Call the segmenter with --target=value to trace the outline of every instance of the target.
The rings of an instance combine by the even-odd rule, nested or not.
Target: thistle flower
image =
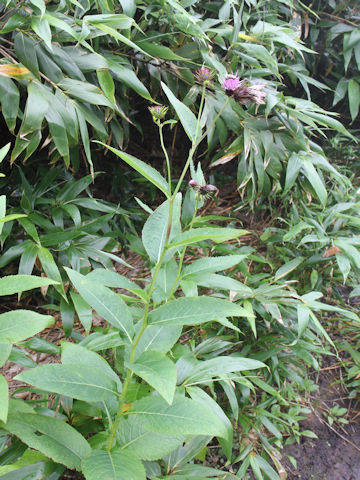
[[[211,196],[211,194],[215,194],[218,192],[218,188],[216,186],[209,184],[205,185],[201,185],[197,183],[194,179],[191,179],[188,184],[191,187],[197,192],[201,195],[207,197],[207,198]]]
[[[168,107],[166,106],[160,105],[156,105],[154,106],[148,107],[149,110],[153,118],[154,123],[155,122],[164,118],[168,110]]]
[[[254,103],[259,104],[265,104],[266,93],[262,91],[266,84],[252,84],[246,80],[240,80],[239,76],[231,75],[227,75],[223,83],[226,95],[234,98],[236,102],[241,104]]]
[[[223,82],[224,87],[226,94],[230,96],[232,91],[233,93],[238,87],[241,82],[240,81],[240,77],[234,75],[230,75],[230,74],[226,76]]]
[[[201,83],[209,82],[213,79],[214,75],[214,74],[211,70],[206,67],[203,67],[201,68],[195,72],[195,76],[198,82]]]

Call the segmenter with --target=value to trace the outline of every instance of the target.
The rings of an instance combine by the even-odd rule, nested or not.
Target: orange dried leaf
[[[337,253],[342,253],[340,249],[335,245],[333,245],[333,246],[327,249],[326,250],[323,255],[324,259],[325,258],[335,255]]]

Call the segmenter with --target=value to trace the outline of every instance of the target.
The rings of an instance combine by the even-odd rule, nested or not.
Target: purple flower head
[[[154,106],[148,107],[150,112],[152,115],[154,122],[157,120],[160,120],[164,118],[168,110],[168,107],[166,106],[160,105],[156,105]]]
[[[190,184],[188,185],[194,188],[198,185],[196,181],[193,179],[191,179],[188,184]]]
[[[227,92],[231,92],[235,91],[238,87],[240,83],[240,77],[233,75],[227,75],[224,80],[223,83],[224,88]]]
[[[211,81],[214,75],[214,74],[210,69],[206,67],[203,67],[201,68],[195,72],[195,76],[198,81],[198,82],[202,83]]]

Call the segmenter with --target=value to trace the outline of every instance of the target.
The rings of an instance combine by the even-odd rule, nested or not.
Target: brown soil
[[[290,461],[286,461],[287,480],[360,480],[360,417],[356,415],[359,410],[359,401],[347,399],[347,393],[338,382],[341,374],[340,366],[331,365],[320,371],[318,382],[319,390],[309,398],[308,406],[313,411],[301,425],[301,430],[310,430],[317,435],[317,439],[302,437],[301,443],[287,446],[283,452],[284,456],[289,455],[295,458],[298,466],[295,470]],[[347,408],[345,418],[350,422],[346,426],[334,421],[332,426],[328,422],[327,413],[335,405]]]

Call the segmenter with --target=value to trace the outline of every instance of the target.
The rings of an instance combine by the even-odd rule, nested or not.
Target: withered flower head
[[[193,178],[189,182],[189,186],[190,186],[197,192],[201,195],[206,197],[210,197],[212,195],[210,194],[215,194],[218,192],[218,188],[216,186],[209,184],[205,185],[201,185],[197,183]]]
[[[168,107],[166,106],[160,105],[156,105],[154,106],[148,107],[149,110],[152,116],[154,121],[163,119],[165,116],[168,110]]]
[[[239,76],[231,75],[227,75],[223,83],[226,95],[234,98],[238,103],[243,104],[252,103],[261,104],[265,104],[266,93],[263,90],[266,84],[252,84],[246,80],[240,80]]]

